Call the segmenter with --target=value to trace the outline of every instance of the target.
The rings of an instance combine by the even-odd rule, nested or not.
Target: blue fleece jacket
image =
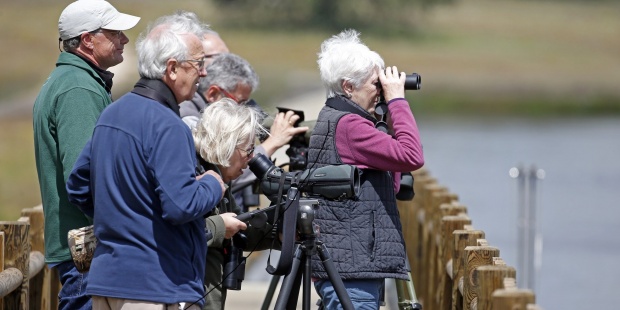
[[[67,182],[69,200],[93,217],[95,232],[98,241],[91,267],[87,294],[92,295],[139,300],[170,304],[181,302],[196,302],[201,306],[204,290],[203,283],[207,247],[204,216],[216,206],[222,195],[221,187],[215,178],[208,175],[197,181],[194,173],[196,161],[193,140],[189,129],[171,109],[154,100],[129,92],[104,110],[96,124],[92,138],[81,153]]]

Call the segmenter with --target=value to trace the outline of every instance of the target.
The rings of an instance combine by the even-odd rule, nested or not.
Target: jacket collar
[[[114,73],[111,72],[103,69],[94,64],[93,62],[81,55],[77,53],[70,53],[78,57],[84,61],[93,70],[101,77],[105,85],[105,88],[108,93],[111,93],[111,89],[113,84],[113,81]]]
[[[90,65],[84,59],[80,57],[75,54],[67,52],[61,52],[56,63],[56,67],[67,65],[76,67],[82,69],[92,76],[101,86],[107,90],[108,88],[105,81],[99,73]],[[113,76],[113,75],[110,71],[109,73]],[[110,82],[110,89],[112,85]]]
[[[172,91],[162,80],[156,79],[141,78],[135,85],[133,90],[131,92],[135,93],[144,97],[146,97],[156,101],[169,108],[176,114],[180,116],[179,104],[176,101],[176,99]]]

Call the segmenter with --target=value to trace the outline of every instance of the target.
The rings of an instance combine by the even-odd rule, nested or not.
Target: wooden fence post
[[[476,240],[485,238],[485,233],[481,230],[466,229],[464,230],[457,230],[453,232],[453,238],[454,246],[452,260],[452,274],[453,278],[452,297],[452,310],[459,310],[463,309],[464,280],[465,268],[465,256],[466,258],[465,249],[467,247],[476,245]]]
[[[4,305],[5,309],[29,309],[29,301],[28,297],[29,289],[28,277],[29,273],[30,253],[30,245],[28,241],[29,226],[29,222],[10,222],[2,221],[0,224],[0,231],[4,232],[5,236],[5,255],[4,259],[5,263],[4,269],[11,267],[18,269],[22,274],[23,279],[20,288],[10,293],[4,297]]]
[[[430,209],[427,203],[431,185],[436,185],[436,178],[428,177],[423,179],[418,183],[414,183],[414,187],[416,191],[416,198],[419,202],[420,207],[416,216],[418,224],[418,229],[417,233],[418,239],[418,246],[415,255],[416,266],[414,274],[415,280],[418,290],[417,294],[421,304],[426,304],[425,300],[429,300],[427,293],[429,291],[428,284],[429,273],[428,252],[430,251],[429,240],[429,232],[430,226],[429,222],[432,217],[431,216]]]
[[[477,306],[477,310],[492,310],[492,295],[495,290],[503,288],[503,280],[506,278],[515,278],[516,274],[515,268],[509,266],[503,265],[494,265],[480,266],[474,269],[472,276],[472,280],[475,284],[476,292],[478,299]]]
[[[471,306],[477,304],[477,294],[476,287],[478,283],[473,282],[473,272],[476,267],[487,265],[491,265],[493,262],[493,257],[499,257],[499,248],[484,245],[486,246],[469,246],[465,248],[464,264],[465,268],[464,276],[463,297],[463,309],[467,310],[476,308]]]
[[[58,291],[51,293],[51,270],[44,264],[43,270],[31,276],[29,281],[30,297],[30,309],[40,309],[44,310],[57,309],[57,299]],[[44,216],[42,207],[41,205],[31,208],[23,209],[21,215],[28,218],[30,223],[30,231],[29,235],[31,244],[32,255],[37,254],[44,255],[45,251],[44,242]],[[35,271],[30,270],[31,274]]]
[[[437,271],[440,259],[439,254],[439,240],[442,233],[440,223],[442,215],[439,207],[441,203],[446,202],[449,198],[448,188],[436,184],[429,184],[426,188],[426,194],[424,198],[426,220],[425,224],[426,228],[424,236],[426,252],[424,256],[424,261],[428,264],[427,269],[428,275],[426,281],[426,286],[425,299],[427,307],[435,309],[439,306],[435,298],[435,291],[439,283],[439,275]]]
[[[462,213],[458,215],[447,215],[442,217],[441,224],[441,238],[439,250],[440,250],[440,260],[438,265],[439,283],[436,292],[436,304],[440,307],[437,309],[451,309],[452,296],[451,292],[454,279],[452,275],[451,265],[450,261],[452,260],[454,251],[453,231],[463,229],[465,225],[471,225],[471,220],[466,214]],[[464,207],[454,205],[454,209],[446,207],[447,204],[443,204],[441,209],[444,214],[456,213],[462,211]]]
[[[505,288],[496,290],[492,295],[492,310],[499,310],[509,309],[514,310],[524,310],[531,309],[535,303],[535,295],[530,289],[518,289],[516,286],[516,282],[514,278],[505,278],[503,282]]]
[[[0,273],[1,275],[4,270],[4,245],[5,237],[4,232],[0,231]],[[0,309],[5,309],[4,305],[4,301],[3,298],[0,298]],[[4,288],[3,282],[1,279],[0,281],[0,286],[3,290]]]

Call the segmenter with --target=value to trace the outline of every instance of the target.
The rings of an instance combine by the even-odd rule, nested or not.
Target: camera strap
[[[285,175],[283,174],[280,180],[280,184],[277,205],[274,220],[274,229],[273,233],[277,233],[275,226],[282,224],[282,241],[281,254],[276,267],[272,266],[270,262],[270,256],[268,259],[268,264],[266,270],[269,274],[276,275],[286,275],[290,272],[293,260],[294,252],[296,226],[298,209],[299,209],[299,199],[301,194],[296,187],[292,186],[289,189],[286,196],[287,200],[283,214],[283,219],[278,223],[278,219],[280,204],[283,188]],[[274,240],[278,237],[275,235]]]

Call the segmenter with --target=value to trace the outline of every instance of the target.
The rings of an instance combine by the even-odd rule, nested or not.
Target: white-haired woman
[[[348,164],[357,166],[361,171],[361,185],[358,197],[341,201],[331,201],[321,198],[315,221],[320,227],[321,239],[329,250],[355,309],[379,309],[379,293],[385,278],[407,279],[405,246],[395,196],[400,184],[400,173],[413,171],[422,167],[424,162],[422,148],[416,123],[409,105],[404,96],[405,73],[397,71],[395,66],[386,68],[380,55],[361,42],[358,31],[346,30],[322,42],[318,60],[321,77],[327,91],[327,100],[319,115],[309,143],[308,166],[316,168],[327,165]],[[315,287],[327,309],[338,309],[342,307],[320,260],[314,255],[312,262],[313,276],[316,280]],[[376,127],[375,108],[382,94],[388,106],[388,134]]]
[[[240,176],[253,156],[256,134],[267,130],[260,125],[261,112],[255,107],[237,104],[233,99],[223,98],[206,107],[193,131],[194,142],[202,169],[218,171],[224,181],[228,184]],[[271,226],[267,225],[261,229],[250,227],[235,218],[241,211],[236,204],[230,190],[227,190],[219,204],[213,211],[212,215],[207,218],[207,226],[213,234],[213,238],[207,243],[209,247],[206,264],[205,281],[207,292],[204,309],[224,309],[226,294],[226,288],[222,287],[223,273],[223,265],[225,261],[225,251],[231,244],[231,238],[240,230],[245,230],[246,244],[242,245],[234,245],[249,250],[265,249],[272,244],[272,239],[269,233]]]

